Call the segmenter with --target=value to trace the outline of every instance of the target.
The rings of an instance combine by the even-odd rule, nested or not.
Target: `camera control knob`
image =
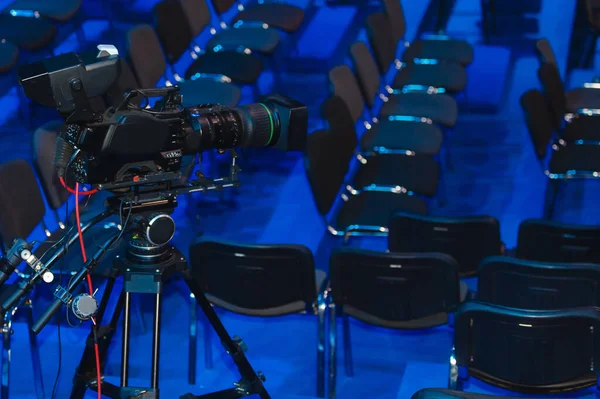
[[[155,213],[150,216],[144,231],[144,238],[153,245],[158,246],[164,245],[170,242],[174,235],[175,231],[175,223],[171,216],[164,213]]]
[[[81,320],[87,320],[93,317],[96,313],[98,309],[98,304],[96,299],[92,295],[88,294],[81,294],[74,297],[71,304],[71,308],[76,317]]]

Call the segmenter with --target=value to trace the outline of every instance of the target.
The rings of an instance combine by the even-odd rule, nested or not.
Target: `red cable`
[[[82,256],[84,263],[87,263],[87,258],[81,225],[80,219],[79,204],[79,183],[76,183],[75,190],[74,189],[75,196],[76,220]],[[94,344],[95,355],[97,374],[97,398],[101,399],[101,377],[100,364],[99,347],[97,341]],[[90,295],[94,295],[92,281],[90,274],[88,272],[87,277],[87,281],[89,289]],[[91,318],[94,325],[92,328],[96,328],[96,322],[95,318]],[[91,191],[84,194],[90,195],[93,194]],[[65,183],[61,176],[61,182]],[[70,189],[64,184],[65,188]],[[91,190],[95,192],[98,190]]]
[[[73,188],[68,187],[63,177],[59,177],[59,180],[61,184],[68,192],[72,194],[76,194],[76,190],[71,189]],[[80,192],[79,195],[90,195],[94,194],[99,191],[96,189],[92,189],[92,190],[84,192]]]

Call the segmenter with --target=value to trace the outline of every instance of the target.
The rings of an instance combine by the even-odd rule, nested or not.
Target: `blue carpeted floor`
[[[525,128],[518,100],[523,92],[538,85],[532,39],[544,36],[550,39],[561,62],[566,59],[574,7],[571,0],[544,0],[540,14],[527,15],[537,21],[537,32],[517,35],[500,35],[487,45],[481,43],[479,0],[456,0],[446,28],[449,34],[467,39],[475,45],[475,62],[469,69],[469,86],[466,95],[460,96],[461,113],[451,141],[454,170],[443,175],[450,203],[442,209],[432,202],[432,213],[451,215],[488,214],[500,219],[503,240],[509,248],[515,245],[518,226],[523,219],[541,216],[546,183]],[[245,242],[305,244],[317,255],[317,267],[327,271],[329,251],[342,243],[325,234],[323,221],[314,206],[300,154],[281,154],[266,150],[247,151],[242,174],[243,187],[231,193],[183,196],[175,217],[179,228],[175,242],[184,253],[198,234]],[[390,331],[351,322],[355,377],[345,377],[339,358],[338,398],[390,398],[407,399],[421,387],[444,387],[447,380],[447,362],[452,340],[452,331],[448,326],[425,331]],[[228,331],[244,338],[249,347],[248,356],[255,368],[266,373],[268,388],[275,399],[315,397],[317,323],[315,316],[301,315],[274,319],[250,318],[219,312]],[[161,389],[163,398],[173,398],[187,392],[202,393],[230,387],[238,378],[229,360],[213,337],[214,370],[204,369],[204,345],[199,337],[197,385],[187,386],[188,331],[189,309],[186,289],[178,282],[167,286],[164,304],[161,356]],[[325,65],[345,60],[331,60],[332,54],[343,53],[336,48],[351,35],[364,36],[364,32],[345,28],[350,22],[357,23],[356,10],[349,6],[338,8],[320,8],[303,33],[296,50],[305,62]],[[19,104],[16,88],[9,85],[0,92],[0,154],[3,160],[18,158],[30,159],[31,130],[18,117]],[[290,66],[290,72],[279,77],[277,90],[307,102],[311,113],[311,131],[321,126],[318,109],[328,90],[325,70],[305,74]],[[600,187],[594,182],[572,182],[567,185],[557,204],[556,219],[576,223],[597,223],[600,219],[596,205]],[[150,374],[152,304],[141,298],[144,320],[133,319],[131,373],[132,385],[148,385]],[[24,323],[17,322],[13,339],[11,387],[12,398],[34,398],[27,337]],[[56,398],[68,398],[72,377],[89,330],[87,326],[73,328],[61,327],[62,365]],[[50,325],[40,335],[46,397],[50,397],[57,370],[59,351],[56,325]],[[403,0],[409,27],[407,38],[414,38],[430,2]],[[112,40],[106,20],[95,18],[84,26],[87,40]],[[118,333],[108,361],[107,378],[118,383],[121,341]],[[386,245],[385,239],[353,240],[353,245],[384,250]],[[56,53],[78,49],[75,36],[66,34]],[[260,83],[262,93],[270,91],[275,80],[269,72]],[[143,17],[152,1],[138,1],[131,7]],[[207,168],[212,171],[224,171],[226,159],[216,158]],[[469,389],[475,391],[499,393],[498,389],[475,383]],[[55,117],[52,111],[37,110],[36,121]],[[102,10],[91,0],[85,7],[92,17]],[[521,22],[515,17],[504,22],[516,26]],[[127,22],[117,22],[118,29],[127,29]],[[251,90],[245,90],[245,101],[251,101]],[[175,68],[184,69],[187,59]]]

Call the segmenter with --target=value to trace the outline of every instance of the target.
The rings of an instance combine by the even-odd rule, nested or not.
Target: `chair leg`
[[[29,340],[31,353],[34,381],[37,397],[39,399],[45,398],[45,394],[44,389],[39,350],[37,339],[37,335],[32,331],[33,323],[33,308],[31,299],[28,299],[23,308],[22,308],[25,312],[26,321],[28,329]]]
[[[330,303],[328,311],[329,311],[329,359],[328,382],[328,398],[332,399],[336,397],[336,386],[337,368],[336,327],[336,308],[334,303]]]
[[[189,327],[188,370],[188,383],[191,385],[195,385],[196,381],[197,341],[197,304],[194,293],[190,293],[190,314]]]
[[[350,328],[349,323],[349,317],[344,313],[342,317],[343,325],[344,352],[344,358],[345,372],[347,376],[352,377],[354,376],[353,361],[351,342]]]
[[[324,295],[320,293],[317,305],[318,329],[317,354],[317,397],[325,397],[325,362],[326,356],[325,352],[326,348],[326,327],[327,305]]]
[[[459,373],[455,355],[455,348],[453,347],[451,351],[449,362],[449,370],[448,385],[448,389],[455,390],[460,390],[458,386],[459,385],[458,376]]]
[[[211,332],[212,330],[207,326],[205,321],[203,328],[203,338],[204,344],[205,366],[206,369],[213,369],[214,366],[213,363]]]
[[[12,324],[12,317],[15,311],[11,311],[5,314],[4,321],[4,325],[2,328],[3,345],[2,350],[2,380],[0,390],[0,397],[3,399],[9,399],[10,366],[11,356],[11,346]]]
[[[561,181],[559,180],[553,179],[548,181],[547,187],[546,198],[544,210],[544,217],[549,220],[552,220],[554,214],[554,210],[559,191],[561,187]]]

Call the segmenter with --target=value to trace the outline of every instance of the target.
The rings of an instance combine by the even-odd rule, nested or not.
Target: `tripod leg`
[[[29,332],[29,338],[31,351],[32,365],[34,378],[34,382],[37,395],[38,398],[45,398],[44,390],[39,349],[37,339],[37,335],[31,330],[33,323],[33,310],[31,300],[30,298],[24,305],[24,309],[26,313],[26,319]]]
[[[212,327],[218,336],[224,347],[227,352],[232,358],[237,367],[242,379],[236,390],[239,392],[244,392],[244,396],[253,394],[257,394],[262,399],[270,399],[270,396],[263,384],[263,378],[260,378],[249,362],[239,344],[232,339],[209,302],[206,298],[198,282],[187,272],[181,272],[190,290],[194,295],[198,304],[201,308]]]
[[[124,308],[123,332],[122,343],[122,351],[121,374],[121,387],[128,387],[128,375],[129,353],[130,326],[131,316],[130,310],[131,300],[131,294],[128,292],[124,292],[125,299]]]
[[[10,311],[6,313],[4,320],[4,325],[2,331],[3,342],[2,353],[2,377],[0,395],[1,399],[8,399],[9,395],[10,370],[11,354],[11,346],[12,324],[12,318],[13,312]]]
[[[189,327],[188,370],[188,383],[191,385],[195,385],[196,381],[196,366],[197,344],[197,321],[196,302],[194,294],[190,294],[190,322]]]
[[[71,391],[70,399],[83,399],[89,383],[96,380],[94,339],[92,333],[90,332],[80,362],[76,369],[76,373],[73,380],[73,387]],[[107,326],[101,326],[97,331],[99,347],[99,353],[101,361],[101,367],[104,368],[109,346],[116,329],[118,321],[123,310],[124,302],[124,296],[122,292],[114,309],[110,322]],[[102,320],[115,284],[115,278],[110,278],[107,283],[99,308],[96,319],[97,323],[100,325]]]
[[[153,336],[152,357],[151,380],[151,386],[154,390],[158,391],[159,371],[160,340],[161,307],[162,296],[159,292],[155,296],[155,310],[154,319]]]

